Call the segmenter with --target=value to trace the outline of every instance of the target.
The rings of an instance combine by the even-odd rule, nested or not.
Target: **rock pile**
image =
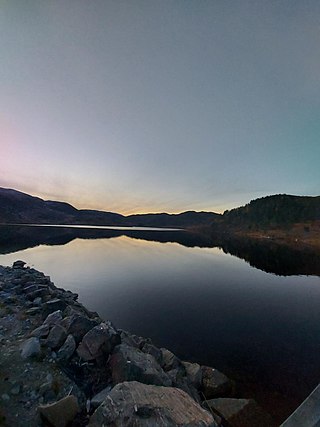
[[[105,426],[220,426],[245,427],[263,426],[266,419],[271,427],[269,416],[252,404],[244,405],[242,399],[234,399],[235,384],[223,374],[213,368],[183,361],[167,349],[157,347],[149,340],[116,328],[110,321],[103,320],[95,313],[89,311],[77,301],[77,294],[57,288],[48,277],[34,269],[26,267],[24,261],[16,261],[11,268],[1,266],[0,273],[1,330],[6,333],[1,342],[8,345],[8,334],[17,329],[19,348],[13,344],[10,356],[15,355],[15,363],[39,366],[39,376],[42,371],[48,372],[45,379],[34,392],[36,396],[33,400],[28,389],[16,392],[21,401],[30,402],[20,409],[21,416],[25,416],[29,423],[15,425],[40,426],[42,422],[58,427],[88,425],[92,427]],[[235,402],[232,411],[229,405],[223,403],[222,398]],[[14,401],[9,394],[3,393],[2,401]],[[254,407],[254,417],[250,418],[250,409]],[[69,392],[63,384],[71,385]],[[38,417],[32,418],[36,410]]]

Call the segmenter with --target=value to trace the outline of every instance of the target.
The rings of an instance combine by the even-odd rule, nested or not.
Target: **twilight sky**
[[[16,189],[48,199],[67,201],[79,208],[89,207],[123,213],[195,210],[211,210],[219,212],[244,204],[257,197],[278,193],[320,195],[320,0],[79,0],[0,0],[0,186]]]

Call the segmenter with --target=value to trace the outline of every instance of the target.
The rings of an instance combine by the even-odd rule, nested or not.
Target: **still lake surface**
[[[318,258],[311,255],[301,266],[302,275],[294,274],[301,258],[286,249],[285,254],[288,259],[284,268],[285,275],[280,275],[281,267],[278,262],[285,256],[271,250],[266,254],[265,247],[257,257],[257,249],[253,247],[252,259],[267,259],[265,270],[273,269],[269,262],[274,252],[274,269],[277,273],[263,271],[220,248],[201,241],[197,247],[196,238],[189,238],[185,232],[148,231],[146,235],[140,233],[125,235],[126,231],[100,230],[93,231],[64,229],[21,227],[0,227],[0,265],[10,265],[19,258],[51,277],[56,286],[63,287],[79,294],[79,300],[90,309],[99,313],[102,318],[112,320],[116,326],[136,334],[151,338],[156,345],[169,348],[181,358],[213,366],[241,382],[249,383],[268,401],[290,401],[293,407],[307,395],[320,381],[320,280],[318,270]],[[306,275],[306,265],[316,267]],[[247,247],[242,257],[248,260],[249,252]]]

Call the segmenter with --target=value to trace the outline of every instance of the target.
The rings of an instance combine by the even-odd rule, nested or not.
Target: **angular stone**
[[[124,381],[138,381],[142,383],[167,386],[171,386],[171,380],[156,361],[153,356],[144,353],[140,350],[134,347],[131,347],[125,344],[117,346],[110,359],[109,364],[112,374],[112,379],[114,384],[120,383]]]
[[[172,352],[165,348],[161,348],[162,356],[162,364],[161,366],[163,367],[164,371],[170,371],[170,370],[178,368],[180,365],[181,367],[181,362]]]
[[[227,422],[229,427],[275,427],[276,424],[268,413],[263,409],[252,399],[243,399],[221,398],[206,401],[206,406],[215,412],[217,412]]]
[[[96,326],[86,333],[78,347],[77,352],[80,358],[86,361],[93,360],[103,356],[105,357],[109,355],[112,351],[114,347],[120,343],[121,339],[119,335],[114,327],[111,322],[104,322]]]
[[[40,297],[36,298],[35,298],[32,303],[34,306],[40,306],[42,303],[42,298]]]
[[[104,426],[121,427],[128,426],[151,427],[155,426],[164,427],[192,426],[203,427],[218,427],[211,414],[202,408],[185,393],[181,390],[169,387],[161,387],[152,385],[148,385],[133,381],[134,382],[126,382],[116,385],[111,391],[108,396],[90,418],[89,427],[99,427]]]
[[[112,388],[111,386],[108,386],[93,397],[90,402],[92,408],[96,409],[99,405],[100,406],[109,394]]]
[[[126,344],[133,347],[140,348],[141,340],[137,339],[140,338],[135,335],[130,334],[128,331],[122,330],[121,329],[117,331],[119,331],[121,338],[121,342],[124,344]]]
[[[46,302],[43,306],[44,311],[45,315],[47,315],[58,310],[64,311],[63,310],[66,308],[67,304],[65,301],[58,298],[56,298]]]
[[[40,406],[38,407],[38,411],[42,419],[46,422],[53,427],[65,427],[72,422],[79,411],[80,411],[77,399],[75,396],[71,395],[51,404]]]
[[[81,341],[85,334],[93,328],[99,324],[95,321],[84,316],[79,316],[75,315],[70,321],[70,323],[67,329],[68,333],[73,335],[74,339],[78,343]]]
[[[35,337],[32,337],[28,339],[22,344],[21,351],[21,356],[24,358],[32,357],[33,356],[37,356],[40,352],[40,344],[39,339]]]
[[[34,315],[38,314],[42,311],[41,308],[42,307],[33,307],[31,308],[25,311],[27,312],[24,312],[28,315]]]
[[[37,286],[32,284],[33,285],[28,286],[23,289],[24,293],[28,295],[29,294],[31,294],[37,290]]]
[[[58,311],[53,312],[47,316],[43,323],[44,325],[46,324],[50,326],[56,325],[60,323],[62,320],[62,314],[61,310],[56,310]]]
[[[23,268],[26,264],[27,263],[21,260],[18,260],[13,263],[13,268],[15,269],[19,268]]]
[[[192,363],[183,361],[182,363],[186,370],[187,376],[189,381],[198,389],[201,387],[202,381],[202,372],[201,367],[200,365],[196,363]]]
[[[141,350],[145,353],[150,354],[154,357],[159,364],[160,366],[162,363],[162,351],[155,346],[153,344],[145,343],[142,348]]]
[[[47,295],[49,293],[47,289],[38,289],[34,291],[29,293],[28,294],[27,296],[29,300],[33,300],[39,297],[43,297]]]
[[[213,368],[205,366],[201,366],[202,374],[202,391],[206,399],[212,399],[218,397],[222,397],[228,395],[232,390],[233,384],[231,380],[219,371]]]
[[[180,368],[177,368],[170,371],[167,371],[167,374],[170,378],[172,382],[172,386],[180,389],[184,391],[196,401],[196,402],[201,403],[201,399],[199,394],[195,387],[194,386],[188,379],[186,375],[186,371]]]
[[[52,327],[46,340],[46,345],[51,348],[55,349],[61,346],[64,342],[67,336],[67,332],[66,331],[63,327],[59,325],[56,325]]]
[[[49,333],[49,326],[48,324],[44,324],[35,329],[31,332],[31,335],[35,337],[42,338],[46,337]]]
[[[76,343],[74,337],[70,334],[69,334],[66,339],[64,343],[61,347],[57,354],[57,356],[58,360],[63,361],[68,361],[72,356],[76,348]]]

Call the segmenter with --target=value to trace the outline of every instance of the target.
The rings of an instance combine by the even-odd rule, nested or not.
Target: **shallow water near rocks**
[[[72,238],[65,244],[50,240],[41,245],[11,252],[0,256],[0,265],[11,265],[16,259],[21,259],[50,276],[55,285],[79,293],[79,300],[90,309],[98,312],[101,317],[113,321],[115,326],[152,339],[156,345],[169,348],[181,358],[213,366],[245,384],[243,390],[245,394],[255,392],[271,412],[273,407],[279,418],[286,416],[320,381],[320,363],[318,358],[320,347],[320,276],[279,276],[256,269],[241,259],[225,253],[217,247],[187,247],[175,242],[148,241],[123,235],[105,238]]]

